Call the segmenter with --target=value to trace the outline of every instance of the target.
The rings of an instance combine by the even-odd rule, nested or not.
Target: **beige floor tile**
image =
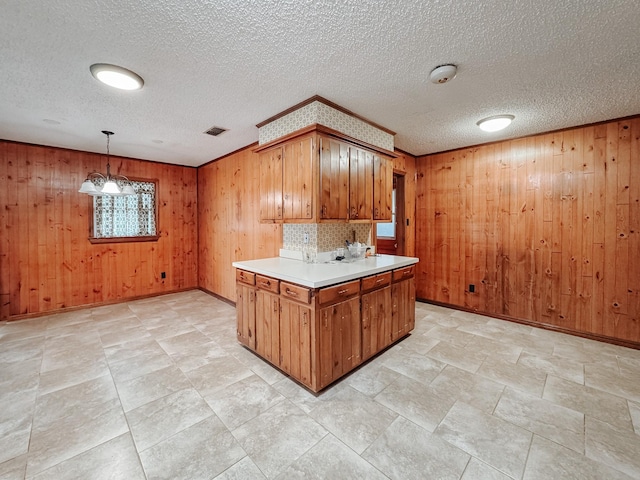
[[[429,386],[432,391],[442,398],[448,398],[452,403],[458,400],[486,413],[492,413],[505,387],[501,384],[477,375],[468,372],[452,366],[447,366],[434,380]]]
[[[499,383],[527,393],[541,397],[544,387],[546,376],[545,372],[529,366],[521,365],[509,362],[502,359],[487,357],[477,372],[479,375]]]
[[[415,380],[402,376],[374,398],[375,401],[431,432],[435,429],[455,402],[455,398],[450,397],[446,392],[433,389]]]
[[[120,383],[125,381],[134,379],[141,376],[146,375],[152,372],[166,368],[173,365],[171,358],[161,349],[159,351],[154,348],[147,350],[143,350],[138,354],[127,359],[115,362],[109,361],[109,365],[112,375],[116,382]]]
[[[473,373],[476,372],[486,357],[484,353],[480,351],[470,350],[466,350],[445,341],[441,341],[425,354],[431,358]]]
[[[163,397],[175,392],[186,389],[191,388],[191,383],[181,370],[174,366],[170,366],[133,379],[120,382],[117,383],[117,388],[123,408],[126,412]]]
[[[585,432],[586,456],[608,466],[623,472],[632,477],[636,478],[640,478],[640,436],[633,431],[617,429],[609,424],[605,423],[593,418],[587,417]]]
[[[635,432],[640,435],[640,404],[634,402],[628,401],[628,404],[633,426]]]
[[[0,463],[0,479],[5,480],[24,480],[26,471],[27,453],[13,458],[10,460]]]
[[[437,325],[427,331],[424,335],[428,338],[442,340],[459,347],[463,347],[470,343],[477,336],[457,329],[457,325],[453,326]]]
[[[125,433],[129,430],[122,409],[119,405],[98,414],[82,414],[82,407],[78,407],[75,411],[68,411],[64,416],[56,415],[57,419],[37,429],[34,422],[29,448],[27,468],[27,476],[30,477]]]
[[[205,397],[205,400],[228,429],[232,430],[254,418],[286,398],[256,375],[252,375],[217,391]]]
[[[512,480],[510,477],[497,470],[473,457],[472,457],[467,466],[460,480]]]
[[[373,397],[378,394],[402,374],[385,367],[381,362],[369,362],[347,377],[344,382],[365,395]]]
[[[584,384],[584,367],[582,363],[569,359],[558,356],[550,355],[535,355],[528,352],[523,352],[518,360],[518,364],[569,380],[579,384]]]
[[[397,346],[393,349],[386,352],[382,364],[386,367],[412,379],[428,384],[439,374],[446,365],[445,363],[424,356],[416,355],[407,349],[403,349]]]
[[[141,452],[183,430],[213,415],[213,412],[198,392],[193,389],[186,389],[171,394],[127,412],[127,417],[137,450]]]
[[[493,415],[573,450],[581,454],[584,454],[584,415],[576,411],[519,391],[507,388],[504,392],[494,411]]]
[[[211,479],[233,465],[246,455],[244,451],[233,436],[217,417],[212,416],[188,428],[144,451],[139,454],[148,479],[187,480]]]
[[[321,403],[308,414],[341,441],[357,453],[360,454],[387,428],[398,415],[397,413],[372,400],[372,399],[352,388],[344,388],[332,398],[331,402]]]
[[[524,474],[523,480],[629,480],[633,478],[625,474],[559,445],[544,438],[534,435]]]
[[[222,473],[214,478],[216,480],[265,480],[266,478],[251,459],[247,455],[238,462],[230,467]]]
[[[209,363],[190,371],[184,372],[197,390],[204,396],[208,396],[220,389],[224,388],[253,374],[253,372],[230,355],[222,357],[217,357],[210,359]]]
[[[532,434],[528,431],[496,417],[484,413],[461,402],[457,402],[451,409],[434,433],[444,440],[502,472],[514,478],[520,478],[523,472],[532,438]]]
[[[403,418],[399,417],[363,454],[363,458],[376,467],[390,478],[399,479],[426,479],[459,480],[469,460],[469,455],[438,437]]]
[[[332,435],[328,434],[307,452],[278,476],[278,480],[313,479],[319,480],[330,479],[353,479],[384,480],[388,478],[360,456]]]
[[[392,446],[409,440],[391,435],[398,424],[420,432],[417,445],[429,445],[427,457],[442,447],[444,452],[467,450],[462,456],[473,455],[462,470],[440,470],[445,478],[503,479],[507,470],[517,479],[527,433],[520,425],[557,441],[534,434],[524,478],[638,478],[636,442],[640,435],[640,351],[422,303],[416,304],[416,327],[412,334],[318,395],[312,393],[236,342],[234,307],[200,291],[193,290],[114,305],[60,313],[26,321],[0,323],[0,478],[59,478],[98,478],[129,463],[105,468],[111,458],[127,458],[135,444],[126,419],[138,410],[132,433],[158,442],[143,451],[146,478],[187,475],[233,479],[307,476],[312,478],[332,476],[335,464],[346,465],[356,478],[376,478],[397,468],[393,460],[385,461],[384,473],[363,459],[375,447],[380,449],[379,459],[390,458],[382,439]],[[586,414],[587,438],[578,430],[575,415],[563,408]],[[575,447],[585,441],[589,458],[562,446],[558,442]],[[390,410],[394,420],[382,433],[380,421]],[[423,469],[439,469],[439,458]],[[414,444],[403,447],[411,458]],[[194,398],[179,399],[185,389]],[[615,468],[634,473],[630,477]]]
[[[57,464],[34,477],[34,480],[83,480],[87,479],[96,480],[122,479],[133,480],[145,480],[145,476],[130,434],[126,433],[93,448],[74,457]]]
[[[90,380],[109,375],[109,368],[105,358],[99,358],[92,362],[86,362],[67,366],[41,373],[39,387],[39,395],[42,395],[83,383]]]
[[[321,440],[328,432],[321,426],[289,401],[283,401],[240,427],[232,432],[243,448],[267,478],[274,478],[287,468]]]
[[[603,391],[562,379],[549,374],[544,390],[543,398],[557,404],[580,412],[586,415],[614,425],[619,428],[632,430],[632,424],[626,401],[622,398]]]
[[[465,349],[474,352],[481,352],[486,355],[489,360],[505,362],[515,364],[518,360],[523,350],[523,347],[515,344],[504,343],[495,339],[474,335],[470,342],[465,347]]]

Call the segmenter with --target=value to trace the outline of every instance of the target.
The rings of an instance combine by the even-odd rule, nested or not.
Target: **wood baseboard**
[[[447,308],[494,318],[539,328],[558,332],[620,346],[640,350],[640,342],[636,342],[587,332],[573,330],[568,328],[545,323],[522,319],[505,315],[496,314],[492,314],[450,304],[420,298],[416,298],[417,301]]]
[[[197,289],[201,290],[201,291],[218,299],[234,307],[236,306],[236,302],[233,301],[227,298],[213,292],[203,287],[197,287]]]

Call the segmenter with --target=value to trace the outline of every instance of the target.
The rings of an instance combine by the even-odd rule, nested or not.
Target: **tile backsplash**
[[[371,244],[371,238],[372,224],[326,223],[321,224],[283,224],[283,250],[302,251],[304,244],[304,235],[306,231],[309,235],[309,246],[317,248],[317,252],[328,252],[345,245],[345,240],[353,241],[355,231],[355,241],[362,243]]]

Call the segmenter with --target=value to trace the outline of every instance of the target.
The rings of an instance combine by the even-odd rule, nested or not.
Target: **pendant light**
[[[110,172],[109,151],[110,136],[114,134],[114,132],[103,130],[102,133],[107,136],[107,168],[106,175],[96,172],[89,173],[87,177],[82,184],[78,192],[87,194],[93,196],[103,195],[112,196],[135,195],[136,193],[129,179],[125,176],[117,174],[113,175]]]

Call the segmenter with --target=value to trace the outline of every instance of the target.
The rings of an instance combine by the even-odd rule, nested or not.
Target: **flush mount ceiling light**
[[[512,115],[498,115],[490,117],[481,120],[476,123],[483,130],[489,132],[493,132],[501,130],[505,128],[511,124],[515,117]]]
[[[113,196],[135,195],[136,193],[129,179],[122,175],[111,175],[110,171],[109,154],[109,144],[110,136],[115,133],[106,130],[101,132],[107,136],[107,170],[106,175],[96,172],[89,173],[87,177],[82,184],[79,192],[94,196],[102,195]]]
[[[128,90],[134,90],[141,89],[144,84],[144,82],[142,78],[134,72],[122,67],[109,64],[98,63],[90,66],[90,70],[94,78],[105,84],[119,89]]]

